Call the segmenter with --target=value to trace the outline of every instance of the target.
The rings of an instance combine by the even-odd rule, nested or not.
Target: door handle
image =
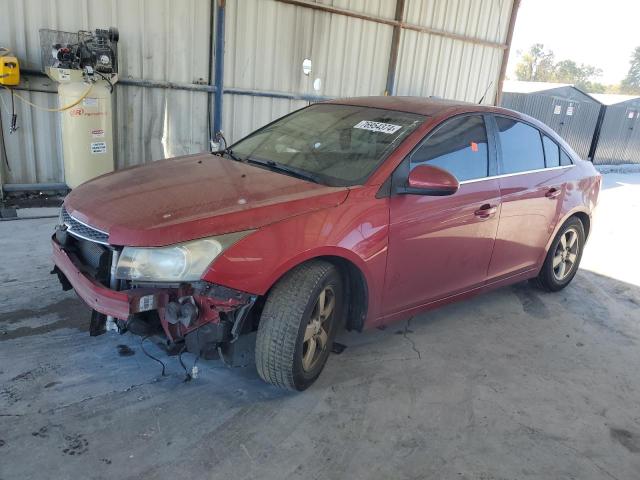
[[[474,213],[475,216],[482,219],[486,219],[494,215],[497,211],[497,206],[493,206],[489,204],[484,204],[477,210]]]
[[[552,186],[545,194],[545,196],[550,199],[554,199],[558,197],[561,193],[561,190],[557,188],[553,187]]]

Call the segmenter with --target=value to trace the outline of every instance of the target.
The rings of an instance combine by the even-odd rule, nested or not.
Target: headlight
[[[172,282],[195,281],[199,280],[211,262],[230,246],[253,231],[249,230],[196,240],[166,247],[125,247],[121,253],[117,266],[116,277],[122,279],[145,281],[163,281]]]

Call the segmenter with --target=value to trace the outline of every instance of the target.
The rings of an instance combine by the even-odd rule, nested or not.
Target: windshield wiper
[[[225,149],[214,152],[212,153],[219,156],[224,156],[224,154],[226,154],[232,159],[236,161],[242,161],[240,158],[235,155],[233,151],[230,147],[226,147]]]
[[[244,161],[248,163],[257,165],[292,176],[315,183],[320,183],[320,182],[317,176],[311,173],[270,160],[261,160],[248,157]]]

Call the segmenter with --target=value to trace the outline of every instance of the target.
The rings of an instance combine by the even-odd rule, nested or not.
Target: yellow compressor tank
[[[110,87],[106,81],[98,80],[93,85],[87,96],[75,106],[62,112],[63,151],[64,157],[65,183],[72,189],[91,179],[114,170],[114,159],[112,129],[112,111]],[[60,105],[70,105],[86,94],[89,84],[82,81],[72,81],[59,84],[58,91]]]

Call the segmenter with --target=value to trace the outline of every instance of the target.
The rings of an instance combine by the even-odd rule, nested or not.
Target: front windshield
[[[316,104],[298,111],[275,122],[232,145],[233,156],[240,160],[270,162],[308,173],[320,182],[328,185],[341,186],[361,184],[377,167],[425,118],[415,114],[358,106],[330,104]]]

